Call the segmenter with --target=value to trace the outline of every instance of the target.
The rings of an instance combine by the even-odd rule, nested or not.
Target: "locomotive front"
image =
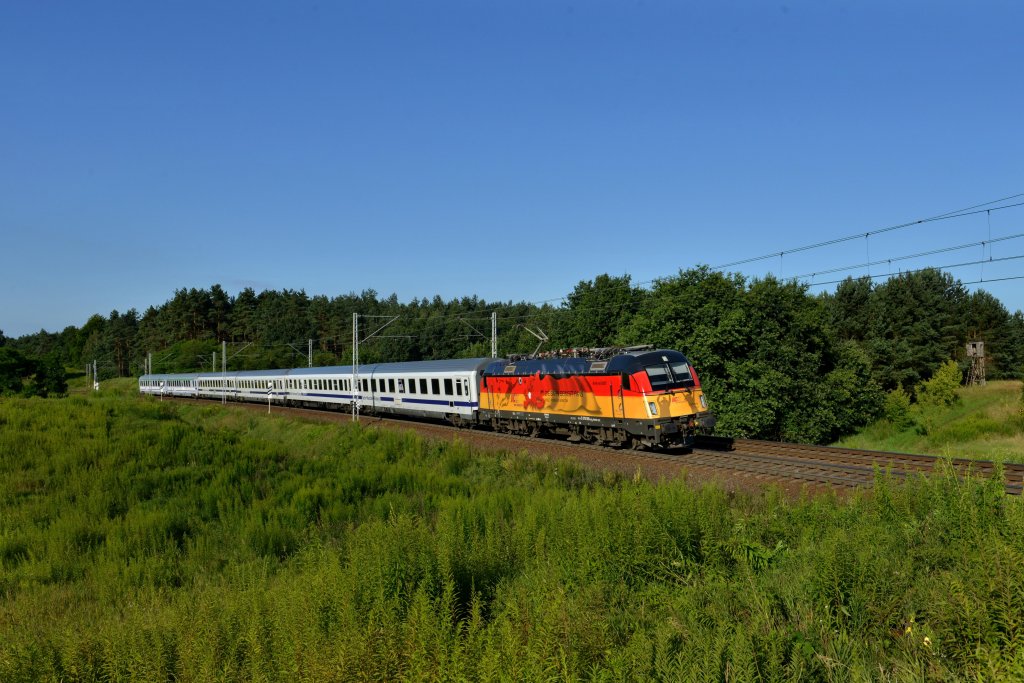
[[[634,439],[645,446],[692,445],[696,433],[710,433],[715,421],[714,415],[710,411],[696,371],[683,354],[673,350],[655,350],[630,356],[620,356],[615,359],[625,366],[623,373],[623,393],[626,417],[635,423]]]

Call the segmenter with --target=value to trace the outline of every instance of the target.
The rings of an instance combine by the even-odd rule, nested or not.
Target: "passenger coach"
[[[360,365],[354,376],[352,366],[344,366],[180,375],[146,375],[140,378],[140,393],[156,395],[193,396],[248,401],[269,401],[287,405],[334,408],[350,410],[357,405],[360,412],[397,414],[444,419],[456,424],[464,424],[474,420],[479,403],[479,376],[483,368],[492,361],[488,359],[464,359]]]

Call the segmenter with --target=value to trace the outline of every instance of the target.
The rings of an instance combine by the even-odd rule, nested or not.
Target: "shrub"
[[[958,389],[962,378],[962,373],[956,362],[948,360],[933,374],[932,378],[918,386],[918,402],[926,405],[947,406],[952,405],[959,401]]]
[[[911,426],[914,421],[910,414],[911,400],[910,395],[901,387],[897,386],[897,388],[886,395],[884,406],[884,415],[897,429],[904,429]]]

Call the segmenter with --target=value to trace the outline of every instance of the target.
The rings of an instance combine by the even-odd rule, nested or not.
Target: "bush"
[[[884,404],[884,412],[885,418],[891,422],[897,429],[904,429],[909,427],[915,422],[910,414],[911,400],[910,396],[905,390],[898,386],[895,390],[889,392],[886,396]]]
[[[917,387],[918,402],[925,405],[948,406],[955,404],[960,400],[957,391],[961,383],[962,373],[956,362],[948,360],[934,373],[933,377]]]

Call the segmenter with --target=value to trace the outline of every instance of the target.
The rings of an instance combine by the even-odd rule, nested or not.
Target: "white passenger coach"
[[[350,411],[356,404],[361,413],[391,413],[445,419],[457,424],[473,420],[479,405],[479,376],[493,358],[477,358],[359,365],[354,374],[352,366],[343,366],[215,373],[167,374],[151,374],[142,376],[139,381],[140,393],[181,397],[221,398],[244,401],[264,401],[293,406],[329,407]]]

